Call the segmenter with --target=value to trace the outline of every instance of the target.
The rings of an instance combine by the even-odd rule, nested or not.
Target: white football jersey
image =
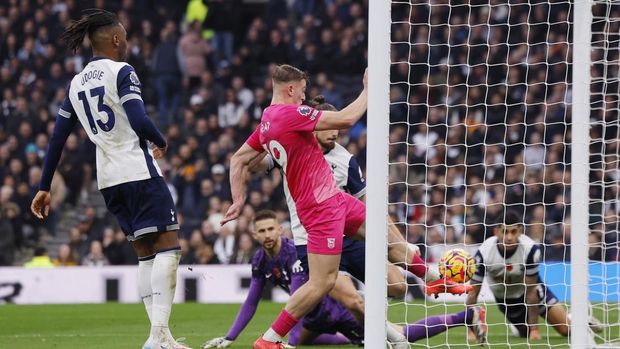
[[[497,301],[503,301],[506,299],[515,299],[522,298],[525,294],[526,289],[525,276],[536,276],[539,272],[539,263],[541,259],[541,251],[539,246],[534,240],[523,234],[519,238],[519,245],[516,251],[505,259],[500,253],[497,246],[498,238],[494,236],[489,238],[483,242],[475,256],[476,266],[476,271],[472,279],[474,281],[481,282],[486,279]]]
[[[98,188],[102,189],[124,183],[152,178],[161,176],[161,172],[152,155],[152,151],[148,148],[146,140],[140,139],[131,126],[122,104],[131,99],[141,99],[140,82],[132,67],[126,63],[103,58],[95,58],[87,64],[83,70],[72,79],[68,92],[72,111],[61,108],[58,113],[62,116],[70,118],[73,111],[78,118],[92,142],[96,145],[96,159]]]
[[[365,194],[366,188],[361,169],[355,157],[342,146],[336,143],[334,148],[324,155],[332,170],[336,184],[340,189],[358,198]],[[286,179],[284,179],[283,184],[290,216],[291,224],[291,229],[293,234],[295,245],[307,245],[307,233],[300,221],[298,216],[296,207],[287,185]]]

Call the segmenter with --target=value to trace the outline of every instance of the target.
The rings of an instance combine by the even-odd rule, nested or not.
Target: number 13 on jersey
[[[103,99],[105,94],[105,89],[103,85],[89,90],[90,96],[97,99],[97,106],[98,114],[104,112],[107,114],[108,118],[107,122],[103,122],[100,118],[96,120],[96,124],[91,111],[89,102],[85,91],[81,91],[78,93],[78,97],[81,101],[91,130],[93,134],[98,134],[97,124],[102,131],[107,132],[111,131],[115,124],[115,117],[114,113],[110,107],[104,103]]]

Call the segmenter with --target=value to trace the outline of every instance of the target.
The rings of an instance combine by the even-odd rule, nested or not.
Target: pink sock
[[[409,271],[418,277],[423,278],[425,275],[427,271],[427,266],[425,262],[417,254],[413,256],[412,262],[408,266],[408,271]]]
[[[282,337],[285,337],[290,330],[300,321],[293,316],[284,309],[282,311],[271,327],[276,333]]]

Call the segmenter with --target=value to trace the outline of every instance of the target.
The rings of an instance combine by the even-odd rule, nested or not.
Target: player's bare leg
[[[364,324],[364,301],[362,297],[358,292],[349,276],[339,273],[335,285],[329,293],[329,296],[343,305],[346,309],[350,311],[351,313],[360,324]]]
[[[281,342],[283,337],[296,325],[301,318],[312,310],[320,301],[324,297],[329,293],[334,286],[336,282],[341,255],[321,255],[313,253],[308,253],[309,275],[309,280],[293,294],[276,320],[264,335],[254,343],[254,349],[271,348],[282,348],[282,344],[274,344]]]
[[[401,298],[405,296],[407,292],[407,283],[404,275],[402,269],[390,264],[387,270],[387,292],[389,297]]]
[[[335,285],[328,295],[333,298],[347,308],[360,324],[364,324],[364,302],[363,298],[357,291],[350,277],[343,274],[339,274]],[[401,269],[392,265],[388,265],[388,295],[396,297],[401,297],[405,295],[406,291],[406,282]],[[387,327],[388,333],[388,340],[392,343],[401,343],[396,345],[402,345],[406,342],[406,338],[402,335],[401,331],[393,330],[393,327]]]
[[[429,268],[419,255],[419,251],[413,248],[412,247],[403,236],[396,226],[390,221],[388,228],[388,260],[396,265],[400,266],[427,282],[435,281],[440,279],[440,275],[436,269]]]
[[[319,301],[329,293],[336,283],[338,275],[338,269],[340,261],[340,255],[321,255],[312,253],[308,253],[309,275],[309,281],[296,291],[286,305],[285,310],[290,314],[296,318],[301,318],[314,308]]]
[[[551,306],[547,308],[547,323],[553,327],[559,334],[566,337],[569,335],[570,325],[570,320],[568,314],[563,304],[558,303]]]
[[[176,342],[169,331],[169,319],[173,300],[176,288],[176,276],[180,255],[178,240],[176,231],[169,231],[158,234],[150,234],[143,238],[132,242],[134,248],[140,259],[138,280],[139,284],[139,291],[144,303],[151,322],[151,332],[149,338],[143,348],[159,349],[157,345],[180,349],[188,347]]]

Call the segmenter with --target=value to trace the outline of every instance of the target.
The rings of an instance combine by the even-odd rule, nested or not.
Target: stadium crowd
[[[97,7],[117,12],[128,33],[130,62],[139,76],[146,108],[170,143],[166,160],[160,163],[178,208],[183,264],[248,263],[255,249],[248,225],[256,209],[275,209],[286,228],[288,216],[279,172],[252,177],[247,203],[239,220],[220,228],[219,222],[231,201],[228,179],[229,158],[257,126],[263,108],[270,104],[270,69],[279,63],[290,63],[311,73],[310,97],[320,94],[337,107],[342,107],[359,92],[367,55],[367,1],[339,0],[269,0],[247,4],[240,0],[125,0],[121,1],[9,0],[0,4],[0,265],[12,265],[16,251],[23,251],[60,236],[57,226],[67,212],[79,211],[79,222],[63,233],[68,237],[53,254],[55,265],[136,264],[136,258],[112,216],[101,214],[88,200],[95,195],[94,148],[80,126],[69,139],[52,185],[52,210],[49,218],[38,222],[29,211],[30,201],[36,192],[45,151],[67,83],[90,60],[90,51],[68,52],[59,38],[67,24],[86,8]],[[427,4],[400,4],[393,7],[390,130],[390,211],[410,242],[425,244],[428,260],[435,260],[445,244],[480,243],[489,233],[484,223],[506,205],[522,211],[528,236],[546,244],[546,260],[569,258],[570,132],[569,84],[568,4],[531,1],[532,5],[499,6],[500,1],[490,1],[497,6],[454,6],[438,1],[430,12]],[[602,185],[616,178],[611,170],[600,172],[598,197],[605,198],[592,220],[591,258],[617,260],[617,186]],[[340,135],[340,142],[365,166],[366,149],[365,122]],[[617,137],[600,162],[617,170]],[[617,121],[618,114],[610,111],[607,121]],[[468,23],[489,23],[468,27]]]

